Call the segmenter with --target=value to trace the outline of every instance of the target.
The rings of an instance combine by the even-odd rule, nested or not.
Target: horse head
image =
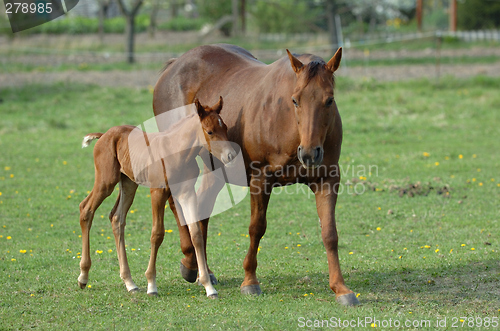
[[[332,130],[337,110],[334,98],[334,79],[333,74],[339,67],[342,54],[342,48],[339,48],[333,57],[326,63],[320,59],[315,59],[305,64],[287,50],[288,55],[292,68],[296,74],[296,81],[294,90],[290,100],[293,104],[295,111],[295,117],[300,138],[300,144],[297,150],[297,156],[302,165],[307,168],[313,168],[318,166],[323,162],[324,150],[323,146],[328,133]]]
[[[227,134],[227,127],[220,116],[223,104],[222,96],[221,95],[219,101],[211,107],[201,105],[198,99],[194,101],[203,130],[207,144],[207,148],[209,152],[226,165],[236,158],[237,154],[228,139]]]

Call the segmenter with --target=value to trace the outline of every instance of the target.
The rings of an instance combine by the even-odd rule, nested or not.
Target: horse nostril
[[[233,160],[234,157],[232,153],[229,153],[228,156],[228,160],[229,162]]]
[[[321,147],[317,147],[315,150],[315,159],[318,160],[316,159],[320,158],[322,152],[322,148]]]

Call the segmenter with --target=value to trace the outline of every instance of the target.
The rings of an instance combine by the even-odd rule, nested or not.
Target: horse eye
[[[211,131],[207,131],[208,136],[209,135],[212,135],[214,133]]]
[[[298,107],[298,103],[296,99],[294,98],[296,97],[292,97],[292,101],[295,107]]]
[[[328,98],[325,104],[326,107],[330,107],[333,103],[334,100],[331,96],[330,98]]]

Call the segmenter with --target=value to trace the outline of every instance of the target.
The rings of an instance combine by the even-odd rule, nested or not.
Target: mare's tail
[[[87,147],[89,146],[91,141],[98,139],[104,134],[102,133],[91,133],[89,134],[88,134],[83,138],[82,147],[83,148]]]

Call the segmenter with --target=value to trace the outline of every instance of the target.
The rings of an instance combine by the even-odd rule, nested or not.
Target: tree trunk
[[[135,17],[129,17],[126,17],[126,39],[127,49],[126,47],[127,55],[127,62],[131,64],[135,62],[134,55],[134,39],[135,25]]]
[[[125,37],[126,35],[126,51],[127,55],[126,55],[128,63],[134,63],[134,50],[135,28],[135,18],[138,13],[141,6],[144,0],[135,0],[133,5],[129,11],[124,5],[123,0],[118,0],[118,3],[120,10],[125,18],[126,22]]]
[[[327,0],[326,5],[326,11],[328,27],[328,31],[330,43],[331,50],[332,54],[334,54],[339,46],[339,42],[337,36],[335,17],[335,1],[333,0]]]
[[[241,28],[241,32],[244,36],[246,32],[246,0],[240,0],[240,10]]]
[[[156,20],[159,7],[159,0],[154,0],[152,4],[152,7],[150,15],[150,23],[148,27],[148,31],[149,35],[150,38],[154,38],[156,30],[157,24]]]
[[[98,21],[99,19],[98,26],[98,34],[101,45],[102,44],[104,40],[104,14],[105,16],[104,9],[104,3],[101,1],[99,1],[99,16]]]
[[[233,37],[238,35],[238,0],[231,0],[232,2],[232,35]]]

